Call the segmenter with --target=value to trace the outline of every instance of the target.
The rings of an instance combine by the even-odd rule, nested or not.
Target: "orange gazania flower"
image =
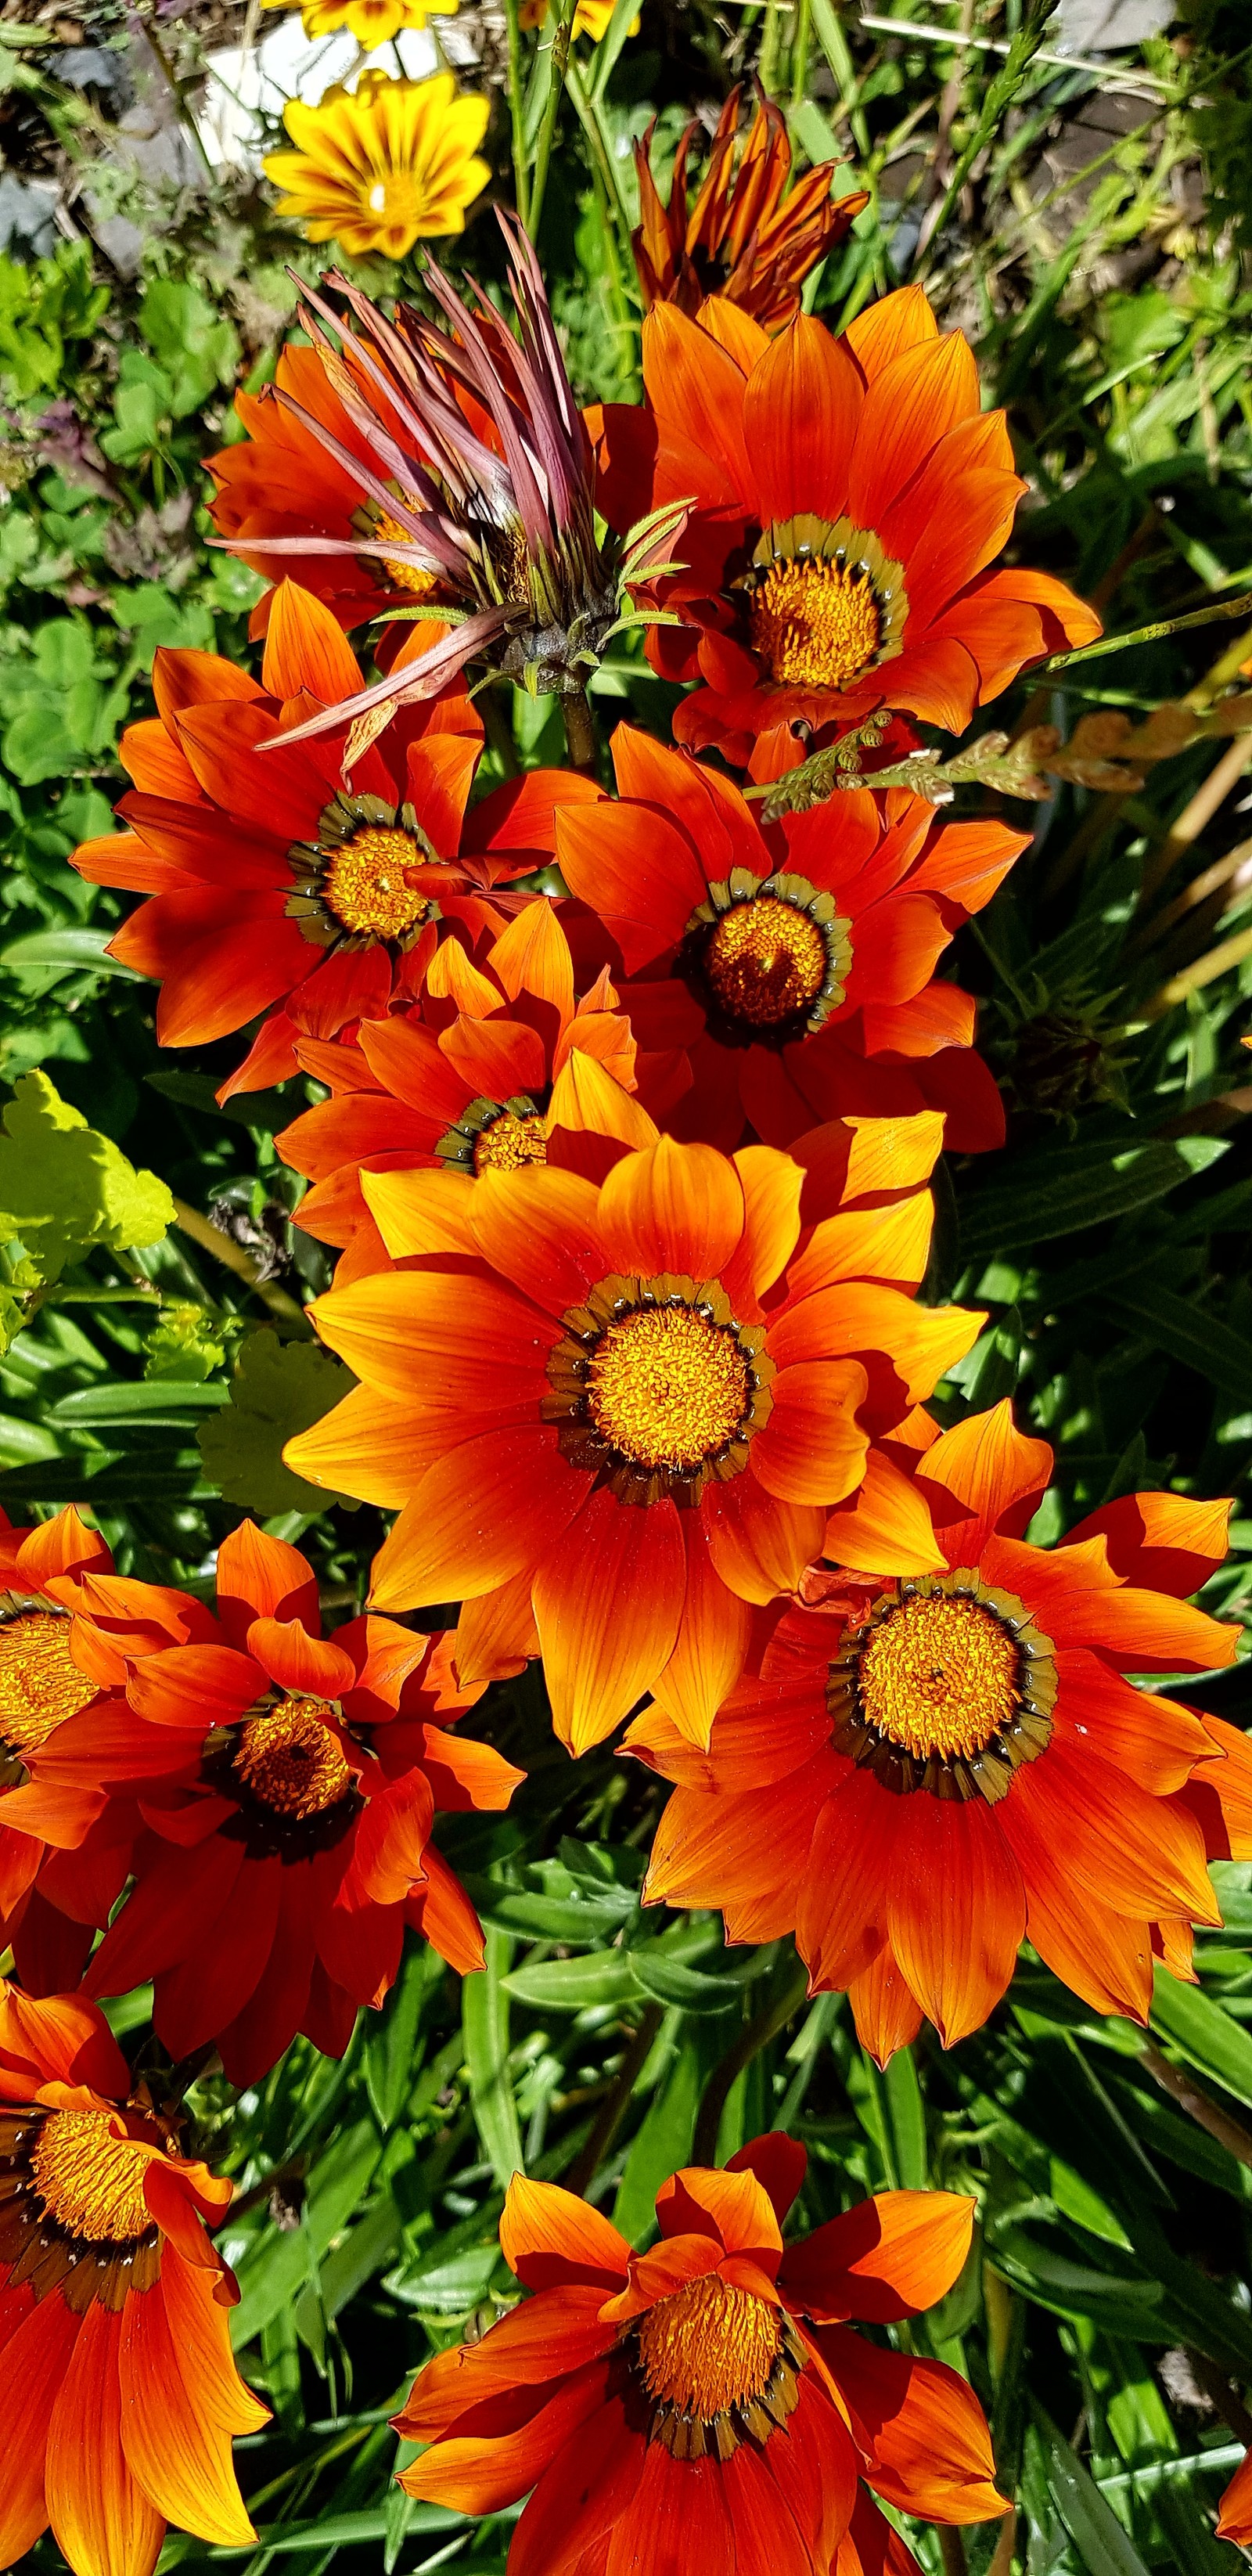
[[[131,2074],[100,2010],[74,1995],[37,2003],[0,1979],[0,2377],[5,2427],[5,2471],[0,2486],[0,2559],[11,2566],[50,2528],[76,2576],[151,2576],[168,2523],[231,2549],[256,2540],[232,2470],[231,2436],[258,2430],[269,2414],[238,2377],[226,2323],[238,2286],[204,2230],[221,2224],[233,2187],[179,2152],[178,2124],[132,2087]]]
[[[494,2512],[534,2488],[508,2550],[509,2575],[596,2576],[634,2568],[653,2576],[810,2576],[889,2568],[894,2576],[915,2576],[916,2560],[880,2515],[874,2497],[909,2513],[956,2525],[1004,2514],[985,2417],[968,2383],[946,2365],[873,2344],[852,2327],[914,2318],[956,2279],[969,2248],[974,2203],[939,2191],[882,2193],[784,2247],[781,2230],[805,2176],[806,2149],[777,2131],[746,2145],[724,2171],[687,2167],[663,2185],[656,2201],[660,2243],[638,2256],[604,2216],[560,2187],[513,2177],[499,2229],[505,2259],[531,2295],[478,2341],[438,2355],[418,2376],[396,2430],[430,2446],[399,2478],[409,2494],[469,2513]]]
[[[335,1275],[339,1287],[389,1261],[361,1187],[363,1173],[431,1170],[463,1184],[489,1169],[581,1162],[573,1140],[590,1132],[631,1143],[654,1141],[655,1130],[636,1102],[638,1049],[606,973],[576,1002],[570,948],[553,905],[541,900],[520,913],[477,965],[452,941],[432,961],[420,1010],[362,1023],[354,1042],[300,1042],[301,1066],[328,1084],[332,1096],[303,1114],[275,1139],[283,1159],[315,1184],[302,1201],[295,1221],[324,1242],[347,1248]]]
[[[1220,1921],[1206,1870],[1205,1829],[1188,1801],[1193,1777],[1218,1796],[1233,1761],[1198,1714],[1129,1687],[1125,1672],[1208,1670],[1233,1662],[1238,1633],[1182,1601],[1224,1555],[1227,1506],[1145,1494],[1090,1516],[1055,1550],[1029,1546],[1021,1536],[1051,1477],[1051,1448],[1015,1430],[1008,1402],[935,1438],[915,1467],[945,1561],[939,1574],[903,1582],[833,1572],[809,1577],[805,1591],[821,1605],[786,1613],[754,1677],[721,1710],[707,1755],[694,1754],[661,1712],[644,1713],[626,1742],[679,1785],[657,1831],[646,1893],[654,1900],[721,1907],[733,1939],[768,1940],[793,1928],[814,1989],[850,1989],[860,2036],[882,2062],[930,2016],[948,2046],[981,2025],[1008,1986],[1023,1937],[1063,1981],[1098,2010],[1147,2021],[1155,1959],[1188,1976],[1191,1923]],[[836,1525],[827,1532],[826,1557],[847,1564]],[[1252,1750],[1244,1744],[1238,1790],[1246,1805]]]
[[[989,570],[1009,537],[1020,492],[1003,412],[982,412],[975,359],[959,331],[942,336],[920,286],[889,295],[837,337],[803,314],[774,342],[750,318],[715,298],[695,321],[668,304],[655,306],[643,325],[644,408],[607,407],[602,416],[600,504],[616,527],[665,502],[695,498],[677,549],[688,569],[660,583],[662,602],[684,625],[649,630],[648,653],[665,677],[706,683],[674,715],[675,736],[694,750],[714,743],[732,760],[747,762],[759,735],[853,726],[878,709],[904,710],[957,733],[1034,658],[1099,633],[1099,618],[1060,583],[1032,569]]]
[[[620,801],[605,800],[558,819],[558,848],[567,884],[604,921],[633,980],[621,992],[643,1046],[685,1045],[694,1079],[671,1122],[678,1131],[732,1148],[748,1124],[771,1145],[786,1146],[810,1127],[842,1114],[905,1115],[931,1105],[948,1112],[948,1146],[973,1151],[1003,1142],[1004,1116],[995,1083],[972,1046],[976,1005],[958,987],[931,979],[958,924],[987,903],[1029,837],[990,823],[937,825],[933,807],[897,791],[882,806],[860,791],[763,830],[738,790],[692,759],[622,725],[612,741]]]
[[[929,1391],[978,1329],[973,1315],[911,1302],[927,1258],[932,1203],[918,1182],[933,1160],[942,1122],[924,1117],[897,1127],[850,1126],[809,1139],[811,1220],[802,1227],[803,1165],[760,1146],[734,1157],[667,1139],[622,1155],[600,1187],[571,1170],[486,1171],[460,1197],[455,1236],[448,1189],[432,1217],[428,1174],[367,1177],[366,1193],[392,1258],[412,1266],[329,1293],[310,1310],[324,1339],[347,1359],[361,1386],[284,1453],[303,1476],[401,1510],[375,1565],[373,1599],[386,1610],[465,1601],[454,1653],[461,1678],[494,1670],[487,1641],[541,1648],[556,1729],[575,1753],[607,1734],[645,1690],[657,1689],[685,1736],[705,1742],[713,1712],[743,1667],[753,1604],[792,1587],[821,1546],[827,1510],[841,1502],[852,1525],[862,1509],[908,1566],[938,1562],[911,1487],[870,1446]],[[878,1187],[894,1193],[893,1206],[815,1221]]]
[[[161,652],[153,674],[159,717],[127,731],[121,755],[137,787],[117,808],[130,831],[87,842],[74,856],[81,875],[151,896],[110,942],[112,955],[162,982],[156,1031],[162,1045],[204,1044],[269,1014],[245,1064],[218,1095],[267,1084],[296,1071],[296,1032],[327,1038],[360,1016],[384,1013],[393,994],[415,996],[442,934],[453,926],[473,942],[485,929],[498,932],[525,897],[493,894],[500,880],[532,872],[551,852],[553,806],[596,793],[570,773],[533,771],[464,811],[483,741],[480,723],[464,698],[402,711],[379,741],[354,756],[343,731],[294,748],[266,749],[312,708],[359,689],[361,672],[333,614],[309,592],[285,583],[273,604],[260,685],[227,661],[188,651]]]
[[[694,316],[713,292],[752,316],[768,333],[779,329],[798,312],[803,280],[845,236],[870,197],[862,190],[831,200],[832,165],[824,162],[791,187],[792,151],[783,114],[776,102],[760,91],[756,114],[738,157],[736,151],[742,84],[727,98],[710,143],[707,167],[693,208],[687,212],[687,164],[693,145],[704,142],[704,127],[694,118],[681,136],[675,154],[668,206],[662,204],[651,169],[650,150],[655,121],[635,147],[642,221],[631,240],[646,308],[663,300]]]
[[[90,1964],[88,1987],[101,1996],[155,1979],[154,2030],[177,2059],[214,2040],[232,2083],[252,2083],[275,2063],[299,2029],[330,2055],[343,2053],[359,2006],[382,2002],[397,1972],[407,1923],[464,1973],[482,1965],[482,1929],[465,1893],[430,1838],[437,1808],[505,1808],[521,1775],[488,1746],[458,1738],[440,1720],[478,1695],[452,1686],[439,1642],[367,1615],[322,1638],[314,1573],[300,1552],[244,1523],[218,1551],[217,1618],[184,1594],[181,1631],[153,1646],[153,1626],[170,1620],[170,1596],[145,1597],[157,1588],[90,1575],[80,1585],[80,1618],[126,1673],[126,1696],[106,1741],[80,1718],[67,1720],[32,1759],[30,1784],[13,1795],[31,1831],[66,1840],[92,1789],[98,1806],[139,1795],[147,1828],[133,1851],[134,1888]]]
[[[94,1729],[108,1724],[108,1684],[94,1671],[71,1613],[78,1581],[86,1573],[113,1574],[113,1557],[104,1541],[71,1506],[33,1529],[12,1528],[0,1512],[0,1820],[29,1776],[30,1765],[55,1728],[74,1715]],[[104,1826],[89,1800],[82,1811],[78,1847],[72,1854],[52,1849],[30,1833],[0,1823],[0,1940],[10,1943],[28,1990],[45,1994],[76,1982],[97,1928],[104,1925],[127,1877],[131,1841],[140,1819],[117,1808]]]

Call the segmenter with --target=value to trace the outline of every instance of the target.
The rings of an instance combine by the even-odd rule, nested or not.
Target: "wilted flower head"
[[[727,98],[712,139],[707,169],[693,208],[688,212],[687,161],[703,129],[694,118],[680,139],[674,163],[668,207],[663,205],[649,164],[653,126],[635,148],[642,221],[631,238],[645,304],[672,302],[694,317],[706,296],[716,293],[751,314],[766,330],[778,329],[798,312],[802,281],[848,231],[869,198],[864,190],[831,200],[831,164],[820,164],[789,190],[793,156],[781,109],[761,90],[757,112],[736,164],[736,140],[742,86]]]
[[[684,513],[672,507],[629,533],[622,545],[596,540],[593,448],[565,371],[537,261],[520,227],[502,213],[517,330],[511,331],[477,286],[472,310],[431,259],[426,281],[446,328],[401,303],[392,322],[361,291],[333,272],[325,283],[346,304],[348,321],[312,291],[300,309],[343,423],[343,437],[290,392],[278,387],[275,398],[346,476],[358,499],[349,534],[323,534],[329,513],[315,502],[303,536],[290,488],[277,486],[280,434],[274,434],[276,475],[270,521],[284,533],[267,535],[253,495],[242,551],[252,557],[356,558],[377,569],[385,587],[418,595],[421,604],[400,614],[437,616],[453,630],[425,656],[289,738],[407,699],[434,695],[454,673],[475,659],[541,693],[577,691],[618,622],[626,583],[653,569]],[[221,524],[239,521],[226,494],[218,505]]]

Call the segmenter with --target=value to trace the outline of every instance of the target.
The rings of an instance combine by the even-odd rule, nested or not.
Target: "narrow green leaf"
[[[1194,2067],[1215,2080],[1240,2101],[1252,2106],[1252,2036],[1201,1988],[1181,1984],[1160,1967],[1156,1973],[1151,2014],[1152,2026],[1172,2041]]]
[[[929,2178],[925,2110],[911,2047],[905,2046],[896,2051],[884,2073],[883,2084],[895,2151],[895,2165],[901,2187],[924,2190]]]
[[[464,1979],[462,1991],[463,2028],[474,2115],[483,2147],[498,2182],[506,2189],[514,2173],[524,2169],[520,2129],[509,2069],[509,2002],[505,1983],[514,1945],[501,1931],[488,1927],[485,1938],[485,1969]]]
[[[507,1993],[535,2009],[573,2013],[621,2004],[638,1991],[632,1958],[624,1951],[590,1953],[574,1959],[543,1961],[510,1974],[503,1980]]]
[[[1045,2452],[1048,2484],[1059,2514],[1090,2576],[1147,2576],[1147,2572],[1124,2527],[1068,2443],[1041,2408],[1031,2409]]]

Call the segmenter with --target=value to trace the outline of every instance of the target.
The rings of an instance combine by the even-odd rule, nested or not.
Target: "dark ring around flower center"
[[[288,853],[294,881],[284,908],[308,940],[318,945],[360,948],[382,943],[409,948],[428,922],[440,918],[434,891],[422,888],[420,870],[437,863],[437,855],[409,802],[396,808],[373,794],[357,794],[338,791],[319,816],[317,843],[295,843]]]
[[[835,898],[796,873],[778,871],[764,877],[737,866],[727,880],[709,886],[707,897],[690,916],[677,952],[676,969],[703,1008],[712,1034],[725,1046],[764,1045],[779,1049],[815,1033],[843,1002],[852,964],[850,924],[838,911]]]

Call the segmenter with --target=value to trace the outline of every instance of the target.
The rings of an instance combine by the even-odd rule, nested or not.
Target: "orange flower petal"
[[[516,2174],[509,2184],[499,2230],[503,2256],[519,2280],[530,2290],[544,2290],[562,2283],[579,2282],[597,2284],[606,2292],[617,2292],[629,2275],[630,2248],[614,2226],[590,2204],[558,2186]]]
[[[714,1717],[741,1676],[750,1638],[751,1614],[748,1605],[726,1587],[713,1565],[702,1523],[689,1511],[680,1514],[680,1528],[686,1551],[687,1579],[681,1622],[674,1651],[652,1686],[656,1702],[672,1719],[680,1734],[695,1745],[707,1746]]]
[[[76,2576],[151,2576],[165,2533],[165,2520],[141,2489],[124,2456],[121,2437],[122,2404],[118,2364],[122,2316],[96,2301],[84,2315],[49,2425],[45,2479],[48,2516],[55,2537]]]
[[[742,1185],[733,1163],[712,1148],[699,1144],[681,1145],[664,1135],[655,1146],[624,1158],[609,1175],[600,1193],[599,1229],[608,1269],[644,1276],[673,1273],[701,1281],[716,1278],[729,1263],[745,1230],[745,1205]]]
[[[567,1465],[551,1432],[536,1423],[533,1428],[490,1431],[446,1451],[429,1467],[374,1561],[371,1605],[385,1612],[450,1600],[465,1600],[489,1591],[555,1551],[591,1484],[590,1474]]]
[[[785,2296],[810,2317],[840,2322],[851,2319],[882,2324],[916,2316],[946,2294],[962,2270],[971,2246],[975,2204],[971,2198],[946,2192],[892,2190],[861,2201],[787,2250],[779,2278]]]
[[[675,1650],[686,1592],[686,1560],[676,1506],[668,1499],[643,1507],[620,1503],[608,1488],[593,1492],[539,1565],[532,1595],[555,1731],[575,1756],[602,1740],[658,1678]]]
[[[817,320],[801,314],[770,346],[754,368],[744,396],[744,430],[759,521],[764,527],[804,512],[834,522],[847,510],[849,469],[864,399],[861,373],[848,349]]]
[[[200,2405],[198,2391],[187,2383],[160,2282],[152,2293],[127,2298],[122,2311],[118,2356],[123,2452],[132,2475],[156,2510],[181,2528],[223,2545],[245,2546],[256,2538],[234,2476],[229,2431]]]
[[[982,2024],[1010,1981],[1026,1922],[1026,1897],[1017,1863],[993,1813],[978,1800],[962,1805],[921,1795],[905,1798],[896,1836],[892,1879],[886,1892],[886,1919],[891,1948],[906,1980],[948,2047]]]

